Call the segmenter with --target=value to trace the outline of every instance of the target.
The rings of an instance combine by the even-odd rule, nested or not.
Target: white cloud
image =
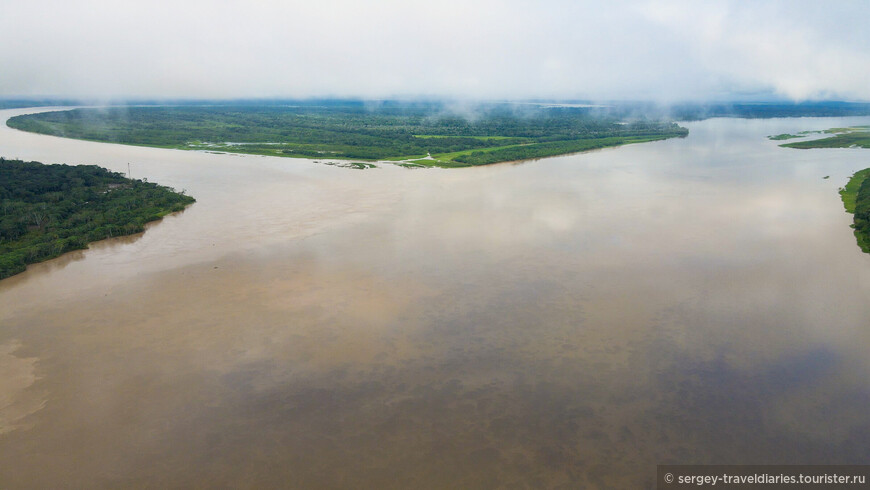
[[[790,2],[551,2],[441,0],[436,2],[323,0],[317,1],[91,1],[5,0],[0,7],[0,95],[35,95],[176,97],[349,96],[378,97],[423,95],[480,98],[627,98],[664,100],[726,98],[737,93],[774,93],[793,98],[837,97],[870,100],[870,39],[863,25],[870,16],[870,2],[845,2],[820,6]]]
[[[851,3],[821,6],[816,3],[784,2],[722,3],[711,5],[701,2],[666,3],[650,2],[638,10],[667,30],[679,33],[685,42],[691,46],[690,60],[710,73],[729,80],[732,87],[756,87],[771,90],[780,95],[797,100],[832,97],[870,100],[870,41],[865,26],[870,10],[870,3]]]

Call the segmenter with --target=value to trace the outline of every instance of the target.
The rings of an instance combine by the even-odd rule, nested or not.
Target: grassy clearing
[[[461,135],[457,137],[464,138],[470,138],[484,141],[495,140],[501,140],[522,139],[508,136],[479,136]],[[458,136],[442,135],[414,135],[415,138],[427,139],[440,138],[447,138],[456,137]]]
[[[529,145],[529,143],[522,144],[515,144],[492,147],[481,150],[477,150],[471,149],[447,153],[443,153],[432,155],[434,159],[442,161],[454,161],[460,157],[470,155],[476,151],[486,153],[511,148],[515,148]]]

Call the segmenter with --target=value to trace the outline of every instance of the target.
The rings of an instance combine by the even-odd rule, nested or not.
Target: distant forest
[[[122,175],[94,165],[74,166],[45,164],[0,158],[0,280],[25,270],[27,264],[43,261],[73,250],[87,248],[88,243],[106,238],[143,232],[145,223],[156,220],[169,213],[180,211],[193,202],[193,198],[154,183],[128,179]]]
[[[760,118],[799,117],[842,117],[870,115],[870,103],[841,102],[837,101],[827,101],[823,102],[808,102],[794,103],[772,102],[721,103],[709,104],[679,104],[668,106],[667,113],[673,118],[680,121],[699,120],[715,117]]]
[[[9,126],[27,131],[88,140],[191,150],[358,161],[394,160],[405,166],[458,167],[545,157],[599,148],[685,136],[689,131],[672,122],[719,117],[763,118],[809,116],[853,116],[870,115],[869,103],[833,102],[767,102],[667,104],[622,102],[589,103],[537,101],[502,103],[459,103],[447,101],[350,100],[346,99],[257,100],[217,100],[135,101],[137,105],[105,109],[84,109],[20,116],[8,120]],[[27,100],[0,101],[0,107],[24,106]],[[49,101],[32,101],[35,106]],[[371,168],[367,163],[355,168]]]
[[[58,106],[83,105],[74,100],[68,99],[29,99],[16,98],[12,99],[0,99],[0,109],[21,108],[33,107]]]
[[[457,167],[543,157],[625,144],[685,136],[689,131],[668,120],[641,118],[621,118],[590,112],[589,108],[507,104],[492,104],[459,109],[432,103],[336,103],[325,104],[217,106],[128,107],[105,109],[81,109],[13,117],[7,124],[14,128],[40,133],[89,140],[182,149],[312,158],[373,161],[378,160],[395,160],[415,165]]]

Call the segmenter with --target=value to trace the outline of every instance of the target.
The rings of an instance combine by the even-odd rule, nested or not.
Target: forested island
[[[87,140],[180,149],[336,160],[392,161],[409,166],[461,167],[552,156],[600,148],[686,136],[689,130],[665,119],[622,118],[593,111],[586,107],[497,104],[478,106],[463,112],[435,103],[358,103],[328,101],[291,105],[128,107],[104,109],[79,109],[12,117],[8,126],[26,131]]]
[[[40,163],[0,158],[0,279],[23,272],[28,264],[44,261],[69,251],[87,248],[88,243],[103,239],[143,232],[145,223],[159,219],[169,213],[181,211],[195,200],[191,197],[154,183],[128,179],[124,175],[93,165],[72,166],[59,164],[47,165]]]
[[[870,126],[852,126],[854,127],[837,128],[833,128],[822,131],[804,131],[796,135],[778,135],[769,138],[772,139],[787,139],[780,136],[788,136],[792,138],[797,138],[804,137],[810,134],[833,134],[834,136],[824,138],[780,144],[783,147],[802,149],[827,148],[846,148],[855,147],[870,148]]]

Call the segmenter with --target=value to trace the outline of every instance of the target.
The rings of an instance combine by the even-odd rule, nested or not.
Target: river
[[[688,123],[689,137],[513,164],[464,169],[338,168],[306,160],[165,150],[70,140],[0,128],[0,156],[51,163],[96,164],[184,190],[198,200],[188,210],[151,225],[142,235],[100,242],[0,282],[0,488],[237,487],[344,488],[648,488],[654,484],[655,464],[856,464],[870,461],[870,256],[859,251],[837,192],[853,171],[870,166],[870,152],[853,149],[802,150],[782,149],[766,135],[868,123],[869,118],[802,118],[763,120],[717,119]],[[1,121],[37,109],[0,110]]]

